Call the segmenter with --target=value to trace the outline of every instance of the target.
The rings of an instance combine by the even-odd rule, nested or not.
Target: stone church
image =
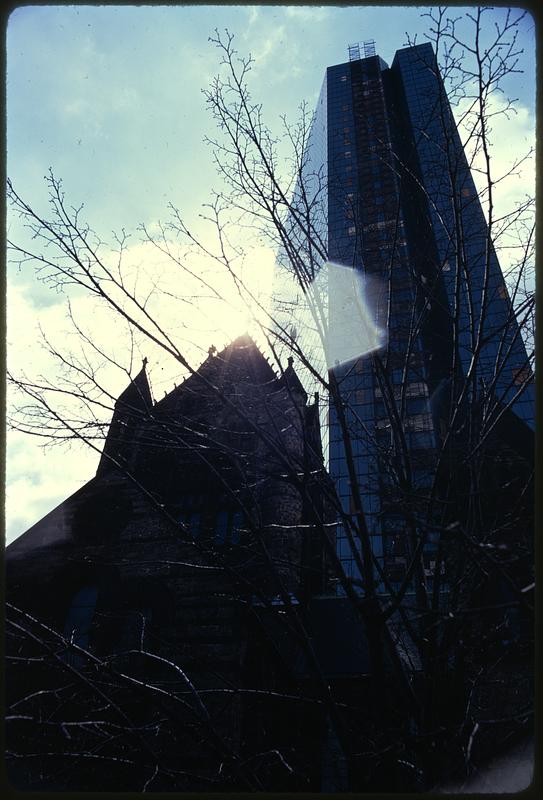
[[[330,682],[350,696],[368,668],[364,636],[349,607],[334,592],[331,564],[335,545],[333,494],[323,463],[317,398],[308,400],[291,361],[279,377],[250,338],[242,336],[218,354],[213,348],[199,369],[157,403],[153,401],[144,363],[140,372],[117,399],[96,476],[7,548],[7,746],[9,780],[20,789],[164,791],[313,790],[346,786],[333,704],[327,698]]]

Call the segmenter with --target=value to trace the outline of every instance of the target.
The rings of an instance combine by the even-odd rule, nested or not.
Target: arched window
[[[92,583],[79,589],[73,597],[68,612],[64,628],[64,636],[71,643],[85,649],[89,649],[91,628],[95,614],[98,597],[98,587]],[[73,666],[83,666],[86,660],[73,650],[68,650],[65,660]]]

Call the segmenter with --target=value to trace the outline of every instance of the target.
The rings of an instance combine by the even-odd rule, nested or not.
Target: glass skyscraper
[[[304,167],[305,196],[298,184],[293,202],[302,205],[311,197],[315,240],[322,244],[313,253],[304,230],[296,247],[300,263],[310,255],[307,283],[316,283],[326,260],[354,272],[353,293],[361,292],[383,334],[383,346],[374,353],[331,363],[342,395],[365,518],[381,578],[395,585],[402,580],[421,518],[425,516],[425,565],[431,582],[434,552],[430,513],[422,498],[431,495],[437,454],[448,436],[452,409],[457,408],[456,422],[480,404],[487,427],[507,412],[534,429],[534,392],[532,368],[489,233],[488,227],[430,43],[397,50],[390,68],[371,48],[364,59],[351,47],[351,61],[327,68],[311,131]],[[324,327],[328,332],[345,327],[345,303],[322,282],[319,321],[303,301],[303,291],[282,307],[296,343],[320,370],[326,362],[317,329]],[[329,406],[327,435],[329,467],[346,515],[354,512],[342,432],[333,404]],[[337,550],[350,577],[361,578],[342,525],[338,527]],[[278,296],[288,298],[288,280],[280,278]]]

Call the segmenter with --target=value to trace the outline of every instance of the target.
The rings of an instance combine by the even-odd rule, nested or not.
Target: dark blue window
[[[81,588],[74,596],[67,616],[64,631],[65,637],[72,643],[80,647],[87,649],[89,645],[89,640],[91,627],[95,612],[98,595],[98,588],[94,585],[89,585]]]
[[[237,511],[232,514],[231,537],[231,542],[235,544],[239,543],[240,535],[242,529],[244,525],[244,515],[241,511]]]
[[[197,537],[200,532],[200,513],[193,513],[189,515],[187,520],[189,531],[193,537]]]
[[[422,397],[415,398],[411,398],[407,400],[407,413],[411,415],[425,412],[427,409],[427,402],[426,398]]]
[[[410,445],[412,449],[430,449],[433,445],[433,438],[432,434],[427,432],[421,431],[411,432],[409,435],[409,439]]]
[[[226,540],[228,531],[229,516],[228,512],[224,511],[219,511],[216,517],[215,532],[215,536],[216,540],[219,544],[223,544]]]

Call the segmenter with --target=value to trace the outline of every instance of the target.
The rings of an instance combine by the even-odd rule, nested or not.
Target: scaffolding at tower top
[[[355,43],[348,45],[349,61],[354,61],[362,59],[361,52],[363,52],[363,57],[366,58],[376,55],[375,46],[375,40],[367,40],[362,43]]]

